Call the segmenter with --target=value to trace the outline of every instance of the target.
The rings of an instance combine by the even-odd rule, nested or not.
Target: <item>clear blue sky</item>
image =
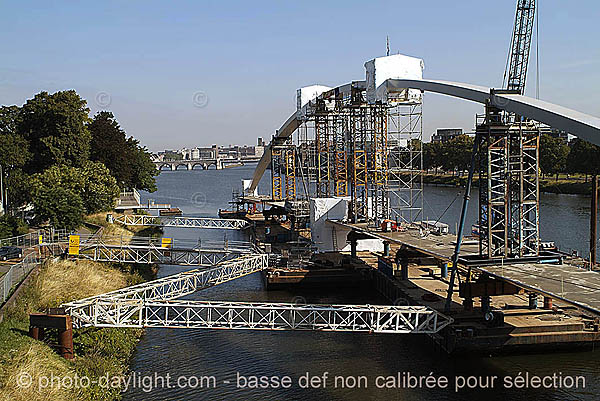
[[[0,1],[0,104],[22,104],[40,90],[76,89],[87,100],[92,111],[107,109],[113,111],[124,129],[154,150],[206,144],[254,143],[256,136],[270,137],[295,108],[295,89],[316,83],[334,86],[353,80],[364,79],[364,61],[385,54],[385,37],[390,35],[391,51],[424,58],[425,77],[459,81],[497,87],[501,85],[514,17],[516,0],[486,1],[322,1],[267,2],[255,1],[96,1],[92,2],[42,1]],[[539,0],[540,34],[541,98],[600,117],[600,1]],[[482,111],[481,106],[427,93],[424,105],[424,132],[427,139],[437,127],[461,127],[472,130],[475,113]],[[535,94],[535,52],[533,48],[528,83],[528,94]],[[200,91],[208,95],[208,104],[201,109],[194,105],[194,94]],[[108,99],[104,94],[110,94],[110,106],[100,107]]]

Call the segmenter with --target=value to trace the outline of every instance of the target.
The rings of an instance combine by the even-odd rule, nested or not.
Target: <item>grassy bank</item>
[[[121,388],[103,389],[97,382],[102,377],[117,377],[127,373],[129,361],[143,330],[130,329],[99,329],[91,328],[74,330],[75,359],[70,361],[60,358],[48,344],[28,338],[29,314],[58,306],[62,303],[110,291],[141,282],[152,277],[154,273],[150,268],[121,265],[110,265],[81,260],[50,262],[41,267],[39,274],[32,280],[20,295],[15,305],[6,311],[4,320],[0,325],[0,400],[111,400],[120,398]],[[56,385],[40,389],[37,383],[44,383],[44,378],[58,377],[76,379],[84,376],[90,378],[91,384],[86,388],[67,388]],[[33,385],[28,388],[19,385],[19,378],[24,375],[31,375]]]
[[[107,222],[107,212],[102,212],[85,216],[84,221],[98,226],[103,227],[103,236],[113,236],[111,237],[120,236],[126,237],[137,236],[147,236],[149,237],[162,234],[162,227],[129,226],[125,227],[119,224],[112,224]],[[115,217],[120,214],[112,213]]]
[[[580,178],[568,178],[564,176],[560,176],[558,180],[554,178],[540,178],[539,183],[541,192],[565,194],[591,195],[591,181],[586,181]],[[461,177],[449,174],[431,174],[427,173],[422,177],[425,184],[445,186],[456,187],[465,187],[467,179],[466,175]],[[477,177],[474,177],[473,186],[478,188],[479,182]]]

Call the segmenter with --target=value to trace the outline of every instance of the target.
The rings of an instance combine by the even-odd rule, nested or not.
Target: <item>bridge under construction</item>
[[[504,85],[500,89],[423,78],[424,60],[399,54],[375,58],[365,63],[365,78],[334,87],[314,85],[297,89],[297,110],[278,128],[237,204],[252,204],[251,212],[239,219],[134,215],[109,216],[110,222],[130,226],[236,230],[253,229],[254,244],[185,245],[164,241],[153,243],[107,243],[97,239],[84,241],[71,256],[103,261],[207,266],[127,288],[62,305],[73,327],[137,327],[317,330],[427,334],[447,352],[484,352],[583,347],[600,342],[600,281],[595,266],[595,230],[591,236],[592,254],[588,260],[546,247],[540,235],[539,168],[540,133],[545,126],[561,129],[600,146],[600,119],[523,95],[536,1],[519,0]],[[438,93],[484,105],[483,114],[478,114],[462,208],[455,235],[441,221],[426,221],[423,215],[423,92]],[[196,291],[260,271],[268,287],[329,283],[334,288],[344,279],[370,283],[394,305],[324,305],[180,300]],[[474,175],[479,174],[477,238],[465,238],[465,224]],[[263,175],[270,168],[270,195],[259,195],[256,190]],[[36,317],[31,326],[43,326],[43,319]],[[593,198],[597,200],[597,183],[595,179]],[[254,213],[260,203],[263,214]]]

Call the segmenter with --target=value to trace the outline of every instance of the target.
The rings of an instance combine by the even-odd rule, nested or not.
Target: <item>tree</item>
[[[563,140],[551,136],[546,134],[540,136],[539,157],[540,167],[543,174],[557,175],[555,176],[558,181],[558,174],[566,172],[567,164],[567,160],[569,152],[569,147],[565,144]]]
[[[26,223],[21,219],[11,215],[5,214],[0,217],[0,238],[6,238],[26,234],[28,231],[28,227]]]
[[[570,150],[566,162],[566,170],[570,173],[580,173],[588,175],[598,175],[600,172],[600,147],[578,138],[574,138],[569,145]]]
[[[434,169],[437,174],[437,169],[443,166],[443,144],[440,142],[431,142],[429,143],[424,143],[423,150],[423,162],[425,170]]]
[[[0,109],[0,164],[5,172],[17,168],[22,168],[30,158],[29,145],[25,138],[17,133],[17,126],[20,120],[20,108],[16,106],[2,106]]]
[[[155,178],[159,173],[155,165],[152,161],[151,156],[146,147],[140,146],[138,141],[131,136],[128,140],[128,146],[132,165],[132,177],[128,187],[144,190],[149,192],[153,192],[157,190]]]
[[[467,135],[458,135],[443,144],[443,156],[442,165],[445,170],[456,170],[460,172],[468,169],[470,164],[474,138]]]
[[[50,187],[43,187],[38,190],[33,200],[34,207],[39,221],[48,221],[53,227],[71,230],[78,228],[83,222],[83,214],[84,208],[82,199],[77,193],[69,189],[58,186],[52,186]]]
[[[120,188],[125,189],[137,188],[151,192],[156,191],[155,177],[158,172],[146,148],[140,146],[138,141],[131,137],[127,138],[125,131],[121,129],[113,114],[109,112],[100,112],[95,115],[93,121],[88,125],[92,138],[91,160],[100,161],[108,167],[112,176],[115,177]]]
[[[119,186],[122,188],[128,187],[132,179],[132,161],[127,158],[131,155],[125,132],[121,128],[111,112],[103,111],[96,114],[91,122],[88,126],[91,136],[91,143],[90,160],[102,162],[109,169],[110,173],[116,180]]]
[[[115,200],[119,193],[119,189],[114,178],[110,174],[109,170],[101,163],[87,161],[81,168],[77,168],[69,166],[53,166],[40,173],[34,175],[31,184],[34,203],[36,198],[47,192],[47,188],[63,188],[69,193],[75,194],[80,200],[82,204],[82,212],[89,213],[94,213],[99,211],[108,210],[114,207]]]
[[[51,166],[58,164],[63,165],[80,166],[89,158],[90,144],[90,136],[86,123],[89,121],[87,103],[73,90],[53,93],[41,92],[28,100],[22,108],[17,126],[17,132],[29,141],[32,158],[27,164],[25,170],[29,173],[38,173]]]

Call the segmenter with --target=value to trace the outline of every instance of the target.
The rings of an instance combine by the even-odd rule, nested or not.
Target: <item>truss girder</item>
[[[238,219],[220,219],[216,218],[173,216],[175,217],[162,217],[143,215],[119,215],[114,217],[115,222],[128,226],[153,226],[168,227],[191,228],[214,229],[228,229],[241,230],[249,227],[250,225],[247,221]]]
[[[268,268],[268,254],[254,254],[239,257],[233,260],[225,261],[212,268],[197,269],[184,272],[159,279],[73,302],[64,305],[66,312],[72,316],[77,327],[96,325],[100,322],[120,319],[124,316],[131,316],[142,308],[144,302],[170,300],[184,296],[206,288],[226,282]]]
[[[279,330],[348,331],[355,332],[431,334],[439,331],[450,323],[451,319],[431,309],[421,306],[328,305],[302,305],[286,303],[256,303],[205,301],[143,301],[113,303],[101,301],[94,304],[95,311],[93,325],[99,327],[140,327],[227,329]]]

